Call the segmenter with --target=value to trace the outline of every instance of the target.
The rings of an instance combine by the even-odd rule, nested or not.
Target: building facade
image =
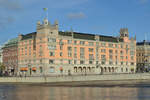
[[[3,60],[2,50],[2,46],[0,46],[0,62],[2,65],[3,61],[2,58]]]
[[[136,47],[137,53],[136,51],[137,55],[137,59],[136,57],[137,61],[137,72],[149,72],[150,70],[150,42],[148,42],[144,40],[143,42],[137,42],[137,49]]]
[[[17,74],[18,70],[17,72],[18,68],[18,38],[14,38],[14,39],[9,40],[7,43],[6,42],[2,48],[3,63],[5,67],[5,71],[9,74],[7,75],[13,75]]]
[[[63,32],[58,30],[58,24],[57,20],[53,25],[51,25],[46,18],[42,23],[39,20],[37,23],[37,30],[36,32],[18,36],[19,41],[18,42],[18,59],[19,71],[18,69],[19,74],[28,75],[63,75],[78,75],[97,74],[101,74],[124,73],[134,73],[136,69],[136,40],[133,38],[129,38],[129,36],[128,29],[121,29],[120,32],[120,36],[118,37],[107,36],[90,34],[84,33],[72,32],[74,31],[67,32]]]

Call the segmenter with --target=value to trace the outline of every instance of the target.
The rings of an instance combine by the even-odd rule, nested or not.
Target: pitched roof
[[[4,44],[5,45],[1,48],[5,48],[13,46],[17,46],[18,44],[18,38],[14,38],[9,40],[8,41],[8,42]]]
[[[74,31],[73,38],[80,39],[91,40],[95,40],[95,35],[93,34],[83,33],[79,33],[75,32]]]
[[[123,39],[117,38],[119,37],[115,37],[109,36],[99,35],[99,41],[112,42],[123,42]]]
[[[22,39],[20,40],[24,40],[32,38],[36,36],[37,32],[33,32],[25,35],[22,35]]]
[[[142,41],[144,42],[139,42],[135,43],[138,45],[136,46],[143,45],[150,45],[150,42]]]
[[[62,35],[62,36],[69,36],[70,37],[72,36],[73,38],[75,38],[75,39],[95,40],[95,35],[94,34],[89,34],[89,33],[79,33],[79,32],[63,32],[61,31],[59,32],[59,35]],[[99,41],[105,41],[105,42],[123,42],[123,39],[121,39],[119,37],[105,36],[104,35],[99,35]],[[72,35],[73,35],[73,36]]]

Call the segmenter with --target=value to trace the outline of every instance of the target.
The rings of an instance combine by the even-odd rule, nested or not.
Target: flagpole
[[[46,13],[46,17],[48,20],[48,8],[43,8],[43,9]]]
[[[48,21],[48,8],[46,11],[46,16]]]

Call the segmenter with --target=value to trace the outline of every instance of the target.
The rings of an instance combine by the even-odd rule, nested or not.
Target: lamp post
[[[31,63],[28,63],[29,72],[29,76],[33,75],[32,74]]]

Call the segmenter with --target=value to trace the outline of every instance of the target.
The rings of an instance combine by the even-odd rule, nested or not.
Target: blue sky
[[[96,34],[108,35],[117,36],[120,28],[124,28],[124,27],[129,29],[130,36],[134,36],[136,33],[137,39],[137,41],[142,41],[147,35],[147,39],[150,40],[149,38],[150,34],[150,0],[0,0],[0,35],[0,44],[1,44],[12,38],[17,37],[19,33],[25,34],[36,31],[36,23],[39,19],[41,22],[45,15],[46,15],[42,8],[48,8],[48,16],[50,23],[54,23],[55,19],[59,21],[59,30],[69,31],[71,28],[72,27],[74,31]]]

